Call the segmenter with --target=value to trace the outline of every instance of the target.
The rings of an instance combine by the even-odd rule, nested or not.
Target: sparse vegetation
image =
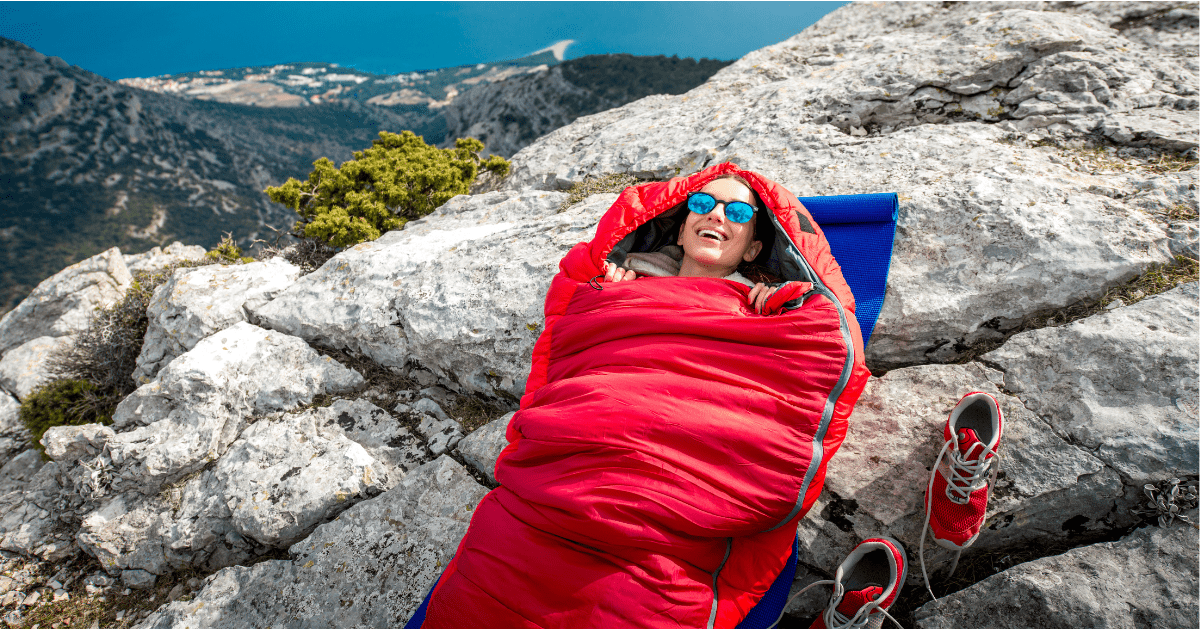
[[[41,452],[45,453],[41,440],[45,432],[52,427],[79,425],[92,423],[111,424],[112,407],[107,406],[103,395],[97,394],[97,387],[88,381],[77,379],[63,379],[50,382],[36,390],[23,401],[20,408],[20,418],[30,433],[33,446]]]
[[[426,215],[456,195],[467,194],[480,169],[500,175],[508,174],[509,162],[496,155],[484,160],[479,155],[485,146],[473,138],[457,139],[455,149],[440,149],[426,144],[423,139],[407,130],[399,134],[381,132],[370,148],[354,153],[354,158],[337,167],[327,158],[317,159],[306,183],[290,177],[283,185],[265,189],[271,200],[297,212],[301,217],[294,227],[294,235],[317,239],[337,249],[376,239],[385,232],[402,228],[406,222]]]
[[[605,175],[588,177],[582,181],[575,184],[567,191],[569,196],[558,208],[559,213],[593,195],[607,193],[619,193],[626,188],[651,180],[641,179],[627,173],[614,173]]]
[[[1021,326],[1006,333],[1003,339],[994,340],[979,344],[958,359],[957,363],[966,363],[1001,346],[1010,337],[1024,331],[1068,324],[1101,312],[1119,300],[1124,305],[1128,306],[1183,284],[1200,280],[1200,265],[1197,260],[1177,255],[1172,263],[1153,265],[1142,274],[1123,284],[1109,289],[1104,295],[1097,299],[1081,301],[1059,310],[1034,316],[1026,320]]]
[[[132,377],[149,323],[147,309],[156,289],[168,280],[176,269],[216,264],[240,264],[254,260],[244,256],[228,233],[220,244],[199,260],[181,261],[157,270],[134,272],[133,282],[119,302],[94,314],[87,328],[66,351],[49,359],[49,371],[55,377],[22,403],[20,417],[33,436],[35,447],[41,450],[40,438],[50,427],[94,423],[109,424],[116,406],[138,386]]]

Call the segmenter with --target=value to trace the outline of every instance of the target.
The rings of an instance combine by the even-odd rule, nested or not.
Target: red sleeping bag
[[[821,231],[794,195],[768,179],[725,162],[690,176],[627,188],[601,220],[594,240],[574,246],[562,261],[545,300],[545,328],[536,344],[526,392],[507,430],[508,443],[496,465],[497,488],[482,500],[458,549],[430,597],[424,627],[734,627],[759,600],[787,562],[797,523],[821,492],[826,465],[843,440],[849,416],[868,376],[852,297]],[[774,234],[758,260],[787,282],[769,299],[767,316],[754,313],[747,300],[750,287],[723,278],[670,277],[601,284],[589,281],[602,274],[605,260],[620,264],[626,254],[673,242],[687,194],[728,172],[746,178],[772,213],[757,220]]]

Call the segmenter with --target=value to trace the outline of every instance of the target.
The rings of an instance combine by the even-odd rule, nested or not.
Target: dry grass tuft
[[[1124,284],[1110,289],[1098,299],[1084,300],[1055,311],[1035,315],[1026,320],[1022,325],[1006,333],[1003,339],[993,340],[978,344],[954,362],[967,363],[1001,346],[1014,335],[1029,330],[1066,325],[1102,312],[1119,300],[1121,304],[1128,306],[1183,284],[1200,280],[1200,265],[1196,260],[1178,255],[1172,263],[1153,265],[1142,274]]]
[[[558,212],[561,212],[593,195],[607,193],[619,193],[626,188],[651,180],[641,179],[629,174],[621,173],[616,173],[599,176],[592,176],[572,186],[568,191],[569,197],[558,207]]]

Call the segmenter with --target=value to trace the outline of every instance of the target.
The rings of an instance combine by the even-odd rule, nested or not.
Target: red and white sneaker
[[[866,539],[856,546],[836,571],[834,580],[819,581],[804,589],[821,584],[833,584],[834,591],[827,608],[812,624],[809,628],[881,628],[885,616],[899,627],[898,623],[886,611],[896,600],[906,577],[907,563],[903,547],[895,540],[885,537]],[[804,592],[800,591],[793,598]]]
[[[919,554],[926,585],[932,595],[923,555],[926,531],[942,547],[957,551],[950,573],[954,571],[962,550],[972,545],[979,536],[985,517],[991,487],[998,469],[998,449],[1003,429],[1003,417],[997,401],[988,393],[972,392],[963,397],[951,412],[944,428],[944,444],[935,462],[925,497],[926,522],[922,532]]]

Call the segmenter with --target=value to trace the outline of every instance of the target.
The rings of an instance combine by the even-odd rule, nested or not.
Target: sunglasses
[[[691,212],[702,215],[710,213],[719,204],[725,204],[724,212],[727,219],[735,223],[746,223],[753,217],[755,209],[752,205],[741,201],[732,201],[718,200],[708,193],[700,192],[693,192],[688,195],[687,207]]]

